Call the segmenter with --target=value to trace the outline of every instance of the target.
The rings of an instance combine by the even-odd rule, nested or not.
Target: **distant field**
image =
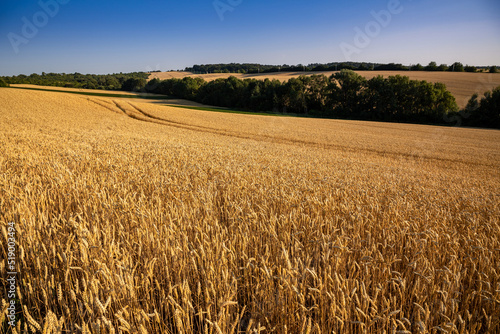
[[[8,222],[15,225],[17,268],[23,280],[17,280],[18,332],[70,333],[385,333],[496,333],[500,331],[498,262],[500,258],[500,131],[405,124],[234,114],[163,106],[147,100],[77,95],[55,92],[0,88],[0,184],[1,266],[5,273]],[[4,315],[8,305],[3,299],[0,312]],[[8,284],[2,278],[0,288],[5,292]],[[0,332],[6,329],[5,319],[0,321]]]
[[[386,77],[394,75],[404,75],[416,80],[425,80],[431,82],[440,82],[445,84],[450,92],[455,96],[459,107],[464,107],[472,95],[477,92],[482,95],[484,92],[500,86],[500,73],[494,74],[485,73],[447,72],[404,71],[357,71],[357,73],[369,79],[375,76],[380,75]],[[201,75],[188,72],[157,72],[151,74],[150,79],[157,78],[161,79],[182,78],[187,76],[200,77],[208,81],[214,80],[218,78],[226,78],[232,75],[241,79],[251,78],[264,80],[266,78],[284,81],[302,75],[322,74],[329,76],[336,72],[296,72],[276,73],[254,74],[205,74]]]

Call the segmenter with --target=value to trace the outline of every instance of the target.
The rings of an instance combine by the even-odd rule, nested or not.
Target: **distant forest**
[[[493,73],[497,72],[497,66],[485,67],[480,67],[464,65],[458,61],[449,66],[445,64],[437,65],[437,62],[431,62],[426,66],[418,64],[408,66],[393,63],[387,64],[359,62],[335,62],[333,63],[321,64],[317,63],[306,65],[273,65],[251,64],[241,64],[237,63],[225,64],[218,64],[196,65],[185,68],[185,71],[192,72],[197,74],[216,73],[241,73],[245,74],[268,73],[278,72],[323,71],[338,71],[345,69],[360,71],[367,71],[371,70],[378,71],[402,71],[406,70],[417,71],[444,71],[467,72],[488,71]]]
[[[132,80],[137,80],[143,86],[145,85],[149,76],[149,73],[141,72],[110,74],[101,75],[89,74],[82,74],[78,73],[68,74],[64,73],[60,74],[54,73],[45,73],[43,71],[41,75],[35,73],[28,76],[26,75],[20,75],[8,77],[0,77],[0,87],[3,81],[4,84],[27,84],[73,88],[94,89],[117,90],[131,90],[130,85]]]

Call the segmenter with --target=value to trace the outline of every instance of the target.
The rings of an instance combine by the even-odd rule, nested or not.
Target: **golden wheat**
[[[0,220],[2,227],[1,262],[5,270],[7,223],[16,221],[18,269],[24,279],[17,284],[23,318],[15,327],[18,334],[32,326],[37,331],[99,333],[125,332],[158,333],[435,333],[441,331],[465,333],[492,333],[500,331],[500,271],[500,225],[500,131],[415,125],[240,115],[181,109],[118,99],[73,96],[65,93],[28,91],[0,88]]]

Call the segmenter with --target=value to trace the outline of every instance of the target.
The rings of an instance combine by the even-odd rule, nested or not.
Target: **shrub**
[[[478,98],[478,94],[474,94],[469,101],[465,111],[471,115],[467,119],[467,125],[476,126],[495,128],[500,128],[500,86],[491,91],[485,92],[483,97],[479,102]]]
[[[477,68],[475,66],[471,66],[467,65],[465,68],[465,72],[477,72]]]
[[[140,78],[131,78],[125,81],[124,81],[121,87],[121,90],[126,91],[141,91],[146,85],[146,79]]]

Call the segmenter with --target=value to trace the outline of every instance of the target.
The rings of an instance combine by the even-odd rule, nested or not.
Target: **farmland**
[[[500,172],[500,131],[390,123],[235,114],[178,108],[136,99],[74,95],[69,93],[0,88],[0,220],[2,228],[1,271],[6,272],[8,223],[16,225],[17,303],[20,319],[16,333],[28,329],[38,332],[72,331],[90,333],[341,333],[492,333],[500,331]],[[1,322],[6,329],[7,300],[3,297]],[[1,289],[7,290],[4,278]]]
[[[461,108],[465,107],[471,96],[475,93],[481,95],[485,92],[500,86],[500,73],[493,74],[489,73],[442,72],[410,71],[355,71],[360,75],[368,79],[372,78],[379,75],[386,77],[396,75],[408,76],[411,80],[424,80],[435,83],[444,83],[449,91],[451,92],[457,101],[458,106]],[[328,76],[337,72],[326,71],[328,72],[284,72],[272,73],[250,74],[226,73],[198,74],[194,74],[190,72],[152,72],[149,79],[157,78],[162,80],[175,78],[192,77],[200,77],[207,81],[234,76],[240,79],[275,79],[284,81],[304,75],[322,74]]]

